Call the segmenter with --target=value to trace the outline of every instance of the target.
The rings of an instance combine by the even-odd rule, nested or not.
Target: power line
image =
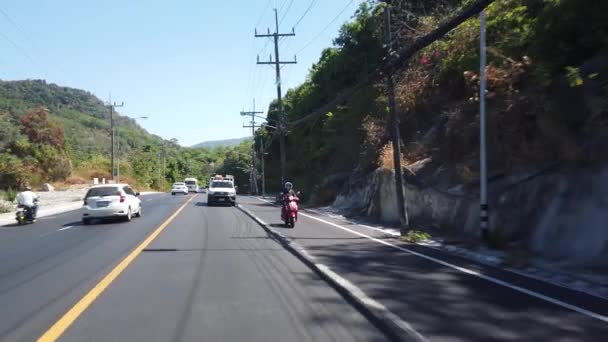
[[[295,36],[295,32],[287,33],[279,33],[278,11],[275,8],[274,12],[275,22],[275,31],[272,35],[269,31],[267,34],[258,34],[256,29],[255,36],[257,38],[273,38],[274,44],[274,61],[271,56],[268,61],[260,61],[258,56],[257,64],[274,65],[276,74],[277,98],[278,104],[279,120],[278,129],[280,136],[280,141],[281,181],[285,181],[286,156],[285,145],[284,116],[282,104],[282,92],[281,87],[280,66],[284,64],[296,64],[295,56],[293,61],[281,61],[279,54],[279,37],[286,37]]]
[[[283,8],[287,2],[287,0],[286,0],[284,1],[283,1],[280,7],[279,9],[278,7],[278,12],[280,13],[283,9]],[[275,8],[277,8],[276,5]]]
[[[253,94],[257,81],[258,83],[258,78],[259,70],[254,70],[254,65],[251,63],[248,72],[247,92],[248,96]],[[266,14],[268,9],[272,3],[272,0],[268,0],[257,21],[255,26],[258,26]],[[260,55],[264,51],[268,45],[268,40],[261,50],[260,49],[256,55]],[[253,53],[255,49],[255,36],[252,40],[251,51]]]
[[[305,44],[301,49],[296,52],[296,54],[298,54],[309,46],[315,41],[344,13],[350,6],[355,0],[350,0],[347,4],[330,22],[312,39]]]
[[[12,26],[14,26],[19,32],[20,33],[35,47],[34,45],[36,45],[26,32],[9,16],[7,12],[0,8],[0,14],[2,14]]]
[[[311,2],[300,18],[299,18],[293,26],[294,28],[298,26],[299,24],[310,11],[316,2],[316,0],[312,0]]]
[[[37,67],[40,67],[31,56],[31,55],[28,54],[26,50],[12,40],[6,35],[2,32],[0,30],[0,36],[1,36],[12,45],[17,50],[21,53],[33,64]]]
[[[18,25],[7,12],[0,8],[0,12],[13,27],[28,41],[33,49],[40,51],[41,50],[39,47],[27,32]],[[3,37],[24,54],[31,62],[42,70],[48,78],[48,72],[29,55],[28,55],[25,49],[26,48],[22,48],[12,41],[7,36],[3,34]],[[65,76],[68,74],[61,66],[55,65],[55,69]]]
[[[279,25],[281,25],[286,16],[291,8],[293,4],[294,0],[290,0],[289,4],[286,10],[281,18],[279,22]]]
[[[272,0],[268,0],[267,4],[262,13],[257,21],[255,26],[257,27],[260,23],[264,16],[267,10],[270,6],[272,2]]]

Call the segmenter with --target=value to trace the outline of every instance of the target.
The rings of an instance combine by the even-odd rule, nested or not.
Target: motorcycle
[[[26,207],[19,207],[17,210],[16,215],[16,219],[19,225],[21,225],[29,223],[34,223],[36,218],[32,218],[31,212],[30,208]]]
[[[281,213],[281,220],[285,223],[285,227],[289,228],[290,227],[295,228],[295,224],[298,219],[298,206],[297,202],[299,201],[299,197],[290,195],[284,197],[285,203]]]

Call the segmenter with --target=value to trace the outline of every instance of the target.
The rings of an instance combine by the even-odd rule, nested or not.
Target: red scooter
[[[298,219],[298,206],[297,202],[299,201],[299,197],[291,195],[286,195],[283,197],[284,203],[283,208],[281,212],[281,218],[287,228],[291,227],[294,228],[296,223]]]

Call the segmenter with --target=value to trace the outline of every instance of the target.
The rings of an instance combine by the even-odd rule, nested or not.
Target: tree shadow
[[[608,332],[608,325],[599,321],[510,289],[421,258],[368,240],[341,242],[303,239],[298,242],[320,262],[357,286],[370,297],[380,302],[430,340],[454,338],[470,341],[513,340],[546,341],[569,340],[602,340]]]

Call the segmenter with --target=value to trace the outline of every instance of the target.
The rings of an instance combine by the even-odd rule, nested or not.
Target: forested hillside
[[[90,182],[93,177],[110,178],[110,135],[109,110],[102,101],[86,91],[50,84],[40,80],[0,81],[0,190],[17,187],[24,182],[37,186],[45,182],[53,182],[59,185]],[[218,148],[211,150],[200,148],[183,148],[174,140],[165,140],[142,129],[134,120],[115,113],[115,129],[120,138],[120,179],[140,187],[161,189],[170,183],[190,175],[197,177],[203,181],[218,170],[233,174],[244,180],[243,189],[247,189],[245,168],[250,164],[250,143],[244,142],[240,146]]]
[[[555,163],[575,165],[599,162],[607,131],[608,115],[608,2],[591,0],[496,0],[487,8],[488,82],[488,137],[491,175],[508,174],[522,167],[540,167]],[[359,174],[364,175],[379,167],[392,168],[392,149],[389,143],[386,89],[384,79],[375,70],[384,62],[382,4],[374,0],[362,4],[352,20],[343,26],[332,47],[327,48],[310,70],[307,80],[284,96],[287,125],[288,176],[302,188],[314,189],[320,202],[330,202],[347,179]],[[415,173],[426,182],[445,188],[459,184],[474,185],[478,183],[479,119],[479,19],[475,16],[416,54],[395,72],[397,109],[400,119],[404,166],[408,175]],[[393,2],[394,51],[405,48],[475,1],[469,0],[413,0]],[[267,172],[272,180],[279,179],[279,152],[278,141],[272,131],[259,130],[257,143],[269,146],[270,157]],[[277,102],[270,105],[269,118],[277,119]]]
[[[215,140],[211,141],[207,141],[196,144],[191,147],[196,148],[201,148],[199,147],[210,149],[210,148],[223,147],[227,147],[236,146],[249,139],[250,138],[234,138],[236,139]]]

